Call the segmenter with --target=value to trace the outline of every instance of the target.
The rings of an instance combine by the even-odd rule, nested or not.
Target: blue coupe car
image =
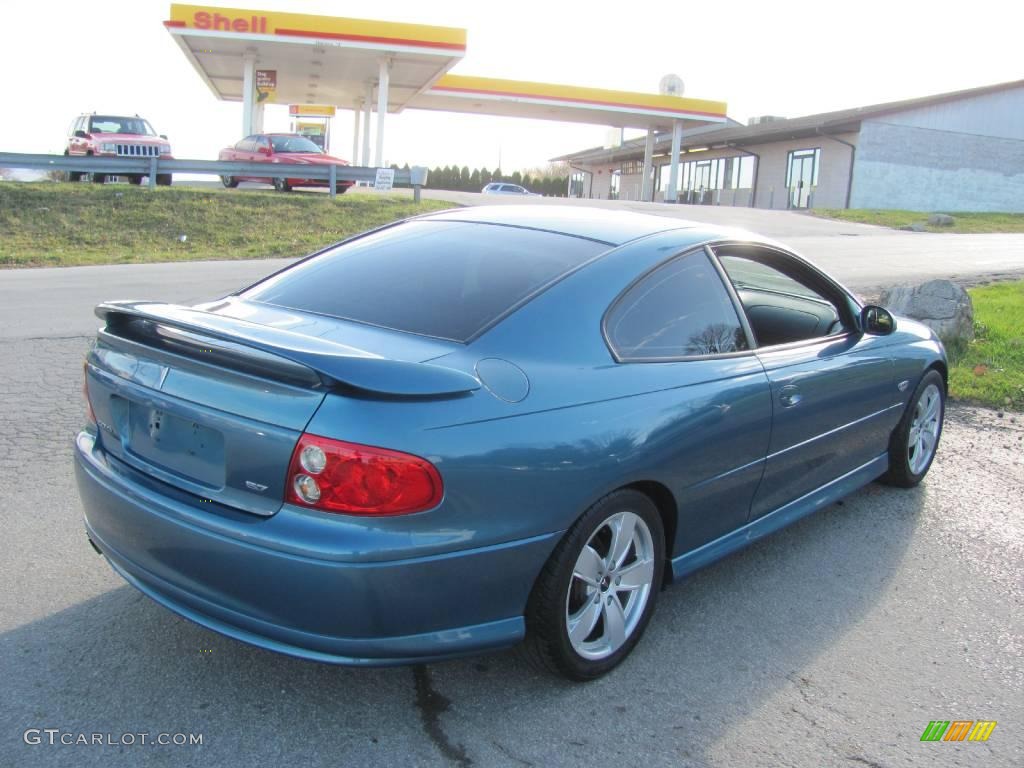
[[[903,488],[920,483],[933,460],[942,428],[947,369],[943,346],[927,327],[860,302],[829,276],[779,245],[748,234],[654,216],[562,206],[503,206],[449,210],[396,223],[331,246],[225,298],[195,306],[126,301],[103,303],[96,310],[104,324],[84,366],[90,422],[76,439],[75,463],[89,539],[126,581],[174,612],[231,637],[297,657],[341,664],[399,664],[436,660],[520,643],[545,667],[578,681],[597,677],[619,664],[639,641],[663,587],[879,478]]]

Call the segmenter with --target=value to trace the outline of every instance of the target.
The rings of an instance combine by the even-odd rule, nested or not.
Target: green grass
[[[976,339],[960,349],[948,348],[951,363],[950,378],[950,392],[953,397],[997,408],[1024,411],[1024,281],[998,283],[969,290],[974,306]]]
[[[158,188],[153,191],[124,184],[106,185],[0,182],[0,267],[37,267],[218,259],[251,259],[302,255],[346,237],[398,219],[448,207],[449,203],[427,200],[415,205],[409,197],[349,193],[331,200],[327,194],[296,192],[291,194],[257,191],[175,188]]]
[[[814,209],[810,213],[820,217],[893,228],[895,229],[914,224],[923,225],[928,232],[957,233],[1024,233],[1024,213],[992,213],[974,212],[966,213],[946,212],[954,218],[955,222],[954,226],[936,226],[926,225],[930,213],[900,210],[847,209]]]

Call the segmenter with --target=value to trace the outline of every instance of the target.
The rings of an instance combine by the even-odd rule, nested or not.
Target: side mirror
[[[265,155],[271,155],[272,153],[271,147],[267,146],[262,146],[262,145],[258,147],[258,153]]]
[[[862,332],[868,334],[881,336],[888,335],[894,332],[896,328],[896,324],[895,319],[889,311],[882,307],[875,305],[868,305],[863,307],[860,316],[860,324]]]
[[[159,137],[165,140],[169,139],[168,138],[167,135],[163,134],[160,134]]]
[[[73,135],[77,138],[88,139],[89,137],[87,133],[83,130],[76,130]]]

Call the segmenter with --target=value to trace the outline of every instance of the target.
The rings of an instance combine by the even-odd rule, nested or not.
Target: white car
[[[495,182],[487,185],[482,189],[482,194],[510,194],[534,196],[541,196],[536,193],[533,193],[521,186],[516,184],[500,182]]]

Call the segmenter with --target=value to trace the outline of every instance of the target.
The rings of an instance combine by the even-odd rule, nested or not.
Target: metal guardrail
[[[378,168],[374,167],[272,163],[232,162],[180,159],[103,157],[97,156],[74,156],[39,154],[0,153],[0,167],[11,168],[93,173],[124,176],[148,176],[150,189],[155,188],[158,175],[178,173],[204,174],[218,176],[250,176],[266,178],[299,178],[327,181],[331,197],[335,198],[338,181],[375,182]],[[419,203],[421,190],[427,181],[427,168],[415,167],[408,170],[394,170],[394,186],[411,186],[414,191],[414,201]]]

